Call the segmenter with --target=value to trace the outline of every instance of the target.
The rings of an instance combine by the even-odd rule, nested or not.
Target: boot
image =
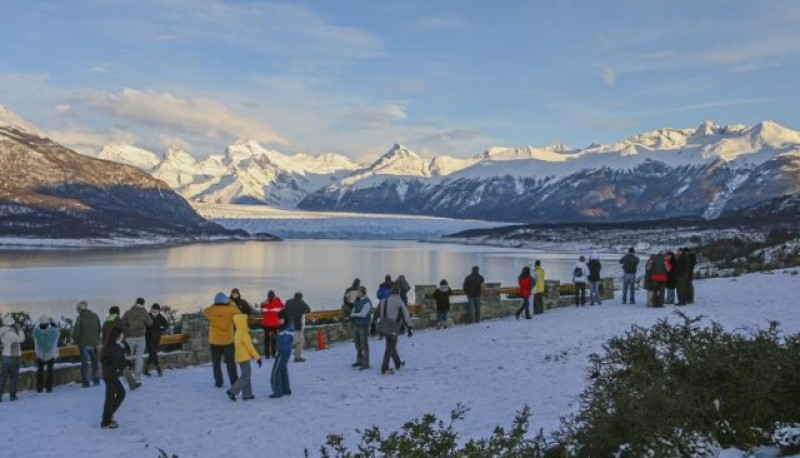
[[[148,377],[150,377],[151,376],[150,371],[150,367],[149,363],[145,363],[143,371],[143,374]]]
[[[157,371],[158,377],[162,377],[163,375],[163,371],[159,364],[157,367],[156,365],[156,369]]]

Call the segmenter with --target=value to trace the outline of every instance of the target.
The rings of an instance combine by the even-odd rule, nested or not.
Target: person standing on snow
[[[159,378],[163,375],[158,356],[158,352],[162,333],[168,329],[169,325],[166,319],[161,313],[161,306],[157,303],[152,304],[150,313],[152,321],[151,325],[146,328],[146,346],[148,354],[148,358],[145,364],[143,375],[150,377],[150,367],[155,367]]]
[[[0,402],[7,382],[9,387],[10,401],[15,401],[18,399],[17,394],[17,386],[21,360],[21,344],[25,339],[24,332],[11,315],[7,315],[0,324],[0,344],[2,344],[2,356],[0,356]]]
[[[266,300],[261,304],[262,320],[262,325],[264,329],[264,356],[267,360],[271,357],[276,357],[277,352],[276,341],[277,333],[280,327],[280,322],[278,318],[278,313],[284,309],[284,305],[280,298],[278,298],[273,290],[269,290]]]
[[[590,305],[602,304],[599,291],[600,273],[602,267],[598,253],[591,253],[589,261],[587,265],[589,273],[588,274],[588,279],[590,294]]]
[[[672,251],[668,251],[665,255],[665,264],[667,268],[667,280],[665,284],[666,291],[665,304],[675,305],[676,301],[675,301],[677,282],[677,261],[676,257]]]
[[[59,355],[58,341],[60,336],[60,331],[55,321],[47,316],[43,314],[39,320],[39,325],[34,328],[33,333],[35,352],[37,360],[36,387],[38,393],[42,393],[45,389],[48,393],[52,392],[53,384],[53,371],[54,363]]]
[[[286,302],[285,308],[288,317],[292,322],[294,333],[294,349],[295,353],[294,362],[305,362],[306,360],[302,357],[302,353],[304,345],[304,331],[305,315],[311,311],[310,307],[304,302],[302,292],[297,291],[294,295],[294,297]]]
[[[250,361],[255,359],[259,368],[262,366],[261,356],[254,347],[249,329],[248,320],[248,315],[244,314],[238,314],[233,317],[235,329],[234,342],[236,363],[239,364],[240,374],[235,383],[225,392],[232,401],[236,401],[236,397],[241,391],[243,400],[250,400],[254,399],[251,381],[251,368]]]
[[[448,314],[450,310],[450,296],[452,295],[452,291],[446,279],[442,279],[439,284],[439,286],[433,293],[433,298],[436,302],[437,320],[437,329],[445,329],[447,326]]]
[[[230,299],[237,307],[242,314],[251,315],[255,313],[251,305],[246,300],[241,297],[240,292],[238,288],[232,288],[230,295]]]
[[[535,290],[533,302],[534,310],[534,314],[544,314],[544,294],[546,289],[545,276],[545,272],[541,265],[541,260],[536,260],[534,264],[534,270],[533,275],[535,286]]]
[[[102,327],[102,344],[104,347],[114,343],[110,340],[113,328],[121,328],[120,321],[120,310],[118,306],[113,306],[109,308],[109,313]],[[123,339],[122,344],[125,363],[122,373],[131,391],[134,391],[142,385],[134,378],[132,371],[132,359],[129,345]]]
[[[381,373],[386,375],[395,373],[389,366],[390,358],[394,363],[396,371],[405,365],[405,361],[401,360],[397,351],[397,343],[401,325],[403,321],[410,324],[410,316],[407,308],[400,297],[400,289],[399,285],[395,285],[392,290],[392,294],[387,299],[383,300],[379,309],[380,320],[378,326],[381,333],[385,338],[386,344],[383,360],[381,368]],[[408,325],[408,336],[411,337],[412,333],[412,327]]]
[[[468,310],[468,322],[471,324],[480,322],[480,298],[484,281],[484,277],[479,274],[479,266],[473,266],[471,274],[464,278],[463,289],[468,300],[467,304]]]
[[[234,330],[233,317],[239,313],[238,309],[223,292],[218,292],[215,296],[213,305],[206,308],[203,313],[209,321],[209,341],[211,353],[213,374],[216,388],[222,387],[224,382],[220,362],[224,359],[231,386],[235,383],[238,377],[235,363]]]
[[[519,291],[519,296],[522,297],[523,301],[520,307],[515,314],[516,319],[519,320],[522,312],[524,310],[526,319],[532,319],[531,310],[531,304],[530,302],[534,280],[531,274],[531,270],[529,266],[525,266],[518,277]]]
[[[144,354],[146,350],[146,334],[147,328],[153,324],[153,320],[149,313],[145,310],[145,300],[142,298],[137,298],[134,305],[123,316],[120,323],[132,352],[134,360],[134,375],[140,382],[144,367]]]
[[[354,303],[358,300],[359,296],[359,289],[361,286],[361,282],[359,278],[355,278],[351,286],[346,289],[343,295],[343,301],[341,309],[342,311],[342,315],[345,320],[350,316],[353,309]]]
[[[635,254],[635,249],[631,247],[626,255],[621,258],[619,262],[622,266],[623,272],[623,283],[622,304],[626,304],[628,297],[631,305],[636,303],[634,294],[635,290],[636,277],[638,266],[640,259]]]
[[[76,307],[78,314],[73,330],[73,342],[79,348],[81,364],[81,375],[82,387],[86,388],[90,386],[89,370],[91,365],[91,380],[95,386],[100,385],[100,373],[98,365],[99,362],[97,348],[100,342],[100,338],[101,326],[99,318],[95,313],[88,309],[88,303],[85,301],[80,301]]]
[[[652,305],[655,307],[664,307],[664,293],[665,287],[668,277],[668,270],[665,259],[665,253],[663,250],[652,257],[652,261],[650,277],[652,283],[653,293]]]
[[[372,303],[368,297],[366,287],[360,286],[358,290],[359,294],[355,301],[349,318],[354,327],[354,339],[357,355],[357,360],[351,367],[357,367],[361,370],[365,370],[370,368],[369,345],[369,328],[371,320]]]
[[[113,327],[107,339],[107,343],[103,348],[101,356],[103,371],[103,378],[106,386],[104,406],[101,423],[101,429],[115,429],[119,426],[113,417],[125,399],[126,392],[119,378],[123,373],[126,363],[123,345],[124,331],[119,327]]]
[[[276,340],[277,346],[277,356],[274,361],[271,373],[270,381],[272,393],[269,397],[273,399],[292,394],[290,384],[288,369],[288,361],[292,353],[294,336],[293,319],[292,321],[285,309],[277,313],[281,324]]]
[[[578,262],[574,265],[572,278],[575,288],[575,306],[585,306],[586,302],[586,284],[588,277],[589,269],[585,262],[585,257],[581,255]]]

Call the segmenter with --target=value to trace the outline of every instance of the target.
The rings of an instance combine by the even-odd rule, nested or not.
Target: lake
[[[144,297],[148,305],[154,302],[170,306],[182,312],[196,311],[210,304],[215,293],[221,291],[228,294],[233,287],[239,287],[244,298],[252,303],[261,303],[269,289],[274,289],[284,301],[299,289],[313,310],[336,309],[340,306],[342,294],[355,277],[361,278],[372,298],[385,274],[405,274],[410,284],[436,284],[445,277],[455,289],[459,287],[473,265],[478,265],[487,281],[513,286],[522,267],[540,258],[549,278],[571,281],[572,269],[578,254],[538,252],[534,250],[412,241],[288,240],[281,242],[248,241],[161,247],[115,249],[0,251],[0,312],[27,311],[35,318],[44,313],[58,317],[75,315],[75,303],[85,299],[102,318],[112,304],[125,310],[139,297]],[[603,276],[620,276],[619,255],[600,255],[604,263]]]

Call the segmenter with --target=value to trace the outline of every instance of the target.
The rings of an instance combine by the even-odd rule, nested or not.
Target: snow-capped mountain
[[[720,126],[708,121],[693,129],[657,129],[608,145],[592,145],[583,149],[571,150],[561,145],[542,148],[492,148],[464,162],[450,173],[434,175],[407,151],[396,151],[392,156],[411,157],[405,170],[421,170],[415,174],[393,175],[361,172],[310,195],[298,205],[303,209],[422,214],[439,216],[529,222],[605,221],[689,217],[716,218],[726,210],[744,208],[760,201],[800,191],[800,134],[768,120],[753,126]],[[396,146],[373,166],[395,150]]]

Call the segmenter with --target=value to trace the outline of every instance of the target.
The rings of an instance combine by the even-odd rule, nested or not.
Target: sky
[[[593,143],[610,143],[649,130],[664,127],[693,128],[708,118],[722,124],[753,124],[768,118],[794,130],[800,128],[800,2],[795,0],[609,1],[445,0],[319,1],[145,0],[0,1],[0,102],[59,141],[83,152],[97,151],[107,143],[130,143],[162,153],[165,148],[183,148],[198,156],[221,152],[238,138],[252,139],[286,153],[341,153],[358,160],[376,156],[398,142],[424,155],[472,156],[491,146],[542,146],[559,143],[578,148]]]

